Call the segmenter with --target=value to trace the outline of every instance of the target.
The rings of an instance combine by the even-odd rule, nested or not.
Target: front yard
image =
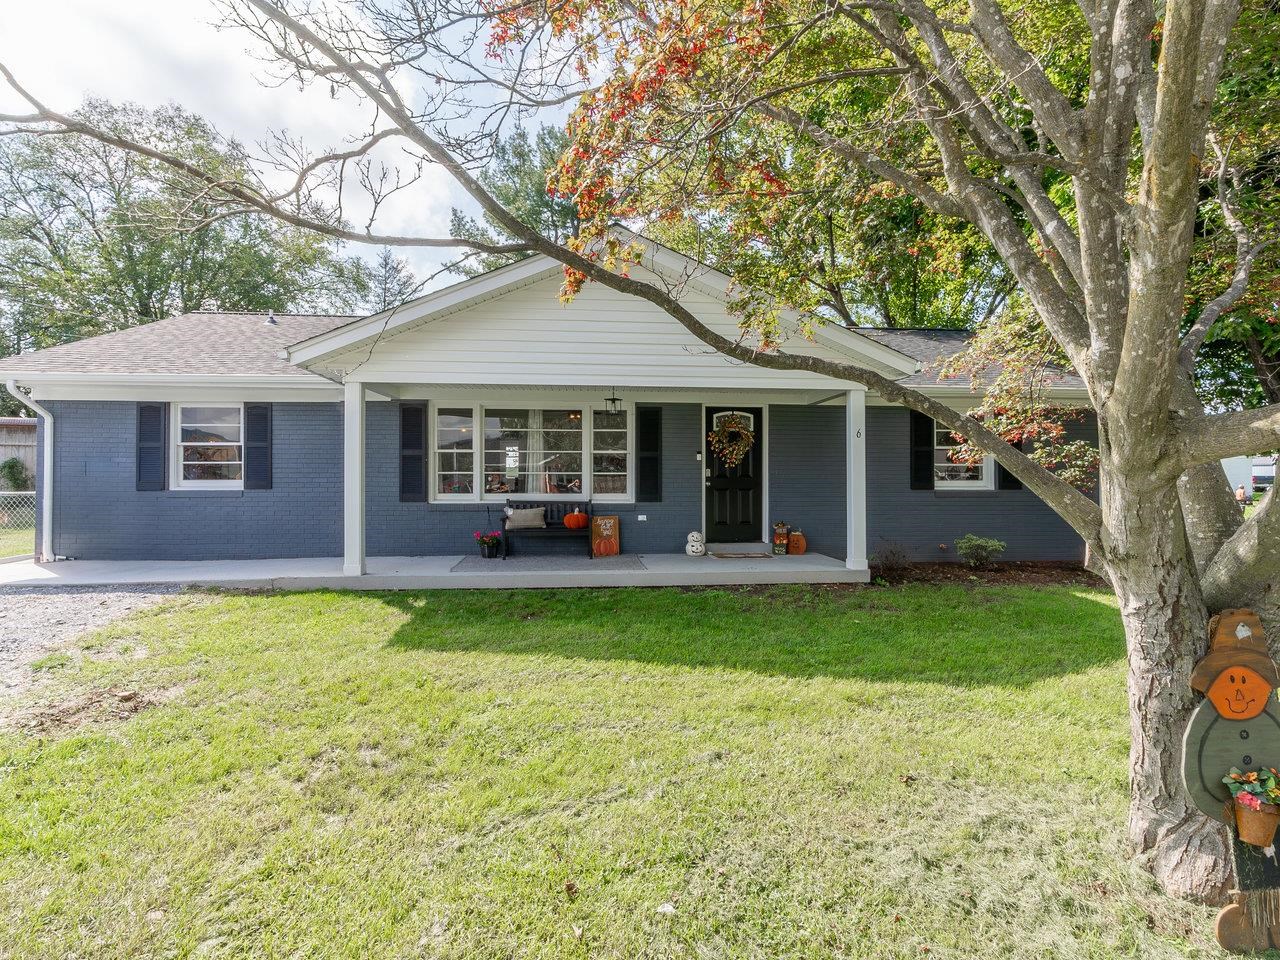
[[[852,957],[1212,957],[1212,911],[1164,899],[1124,854],[1127,734],[1120,625],[1111,597],[1087,589],[917,585],[859,590],[485,592],[404,594],[185,595],[90,637],[82,649],[46,657],[34,701],[13,706],[0,742],[0,955],[15,957]]]

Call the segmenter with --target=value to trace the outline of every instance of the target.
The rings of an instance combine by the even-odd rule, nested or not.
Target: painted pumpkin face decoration
[[[1239,666],[1230,666],[1222,671],[1206,691],[1206,696],[1222,718],[1234,720],[1246,720],[1258,716],[1265,708],[1272,691],[1272,685],[1253,668]]]

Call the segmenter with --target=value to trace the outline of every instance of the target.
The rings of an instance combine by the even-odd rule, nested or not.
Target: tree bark
[[[1213,902],[1223,900],[1231,884],[1226,832],[1191,805],[1181,782],[1181,749],[1183,733],[1197,698],[1187,683],[1193,666],[1206,650],[1208,617],[1186,535],[1176,483],[1155,484],[1150,474],[1113,461],[1105,464],[1100,480],[1104,513],[1104,564],[1118,597],[1127,643],[1131,739],[1129,839],[1132,847],[1165,890],[1172,895]]]

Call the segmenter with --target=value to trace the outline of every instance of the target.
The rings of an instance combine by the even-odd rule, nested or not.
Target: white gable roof
[[[286,351],[289,362],[332,378],[376,383],[571,386],[700,387],[775,389],[849,389],[849,382],[798,371],[771,370],[736,361],[713,351],[658,306],[592,282],[568,305],[558,301],[563,269],[555,260],[538,255],[298,343]],[[668,286],[682,303],[713,330],[734,340],[741,335],[735,318],[726,308],[732,280],[719,272],[647,241],[644,266],[632,269],[632,276]],[[813,340],[801,336],[798,316],[788,316],[783,351],[864,365],[896,379],[917,371],[918,362],[893,348],[835,324],[820,328]]]

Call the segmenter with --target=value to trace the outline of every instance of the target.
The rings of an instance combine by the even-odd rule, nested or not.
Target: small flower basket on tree
[[[1234,811],[1238,837],[1241,842],[1263,848],[1272,846],[1280,821],[1280,775],[1275,768],[1266,768],[1245,772],[1233,767],[1223,781],[1230,791],[1234,801]]]

